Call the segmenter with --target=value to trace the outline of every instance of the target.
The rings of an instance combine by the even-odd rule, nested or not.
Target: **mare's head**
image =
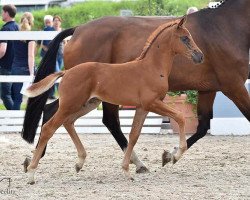
[[[192,59],[194,63],[202,63],[203,61],[204,56],[202,52],[196,44],[193,39],[190,33],[184,25],[186,21],[186,16],[185,16],[179,20],[179,23],[177,20],[177,24],[173,26],[173,34],[172,38],[173,50],[176,54],[180,54],[185,56],[190,59]]]

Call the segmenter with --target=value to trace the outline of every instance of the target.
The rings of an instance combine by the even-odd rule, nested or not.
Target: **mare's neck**
[[[173,35],[173,30],[172,28],[168,28],[161,33],[151,45],[151,46],[146,55],[142,60],[142,65],[151,71],[154,71],[166,77],[168,77],[169,74],[171,70],[174,58],[174,52],[172,48],[174,44],[172,35]]]

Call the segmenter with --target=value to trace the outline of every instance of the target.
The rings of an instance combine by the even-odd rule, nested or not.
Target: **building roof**
[[[1,0],[1,5],[11,4],[18,5],[48,5],[49,3],[62,2],[66,0]]]

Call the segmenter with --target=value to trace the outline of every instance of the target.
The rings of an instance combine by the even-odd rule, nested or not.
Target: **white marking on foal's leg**
[[[176,154],[173,154],[173,163],[175,163],[180,159],[183,154],[187,149],[186,147],[179,147]]]
[[[132,152],[130,160],[132,163],[136,165],[136,173],[146,173],[150,171],[147,169],[147,168],[138,157],[136,153],[133,151]],[[124,154],[126,151],[126,149],[124,149]]]
[[[131,175],[129,169],[129,160],[127,159],[126,152],[122,163],[122,168],[124,172],[126,177],[130,180],[134,180]]]
[[[34,174],[35,174],[36,169],[28,169],[27,173],[28,177],[28,184],[32,184],[31,185],[35,184]]]
[[[77,173],[81,170],[84,164],[84,163],[86,156],[78,156],[78,161],[75,166],[75,169]]]

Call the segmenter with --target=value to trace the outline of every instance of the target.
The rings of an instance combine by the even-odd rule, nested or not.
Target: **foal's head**
[[[191,59],[196,63],[201,63],[203,62],[203,58],[204,56],[202,52],[198,47],[194,41],[189,31],[184,26],[184,25],[186,21],[186,16],[185,16],[172,28],[174,29],[173,32],[172,41],[174,45],[173,44],[173,49],[175,53],[181,54]]]

